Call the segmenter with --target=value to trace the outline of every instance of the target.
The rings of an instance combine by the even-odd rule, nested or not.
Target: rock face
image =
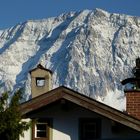
[[[29,71],[39,63],[43,65],[47,68],[53,70],[53,84],[55,88],[60,85],[64,85],[80,92],[86,95],[106,103],[118,109],[124,109],[125,100],[122,86],[119,82],[128,77],[130,77],[133,66],[135,66],[135,60],[140,54],[140,18],[131,16],[115,14],[111,14],[100,9],[97,9],[92,11],[86,10],[79,12],[72,12],[55,17],[36,21],[28,21],[5,30],[0,31],[0,74],[1,92],[4,90],[14,90],[20,87],[25,87],[25,100],[29,99],[30,91],[30,78]]]

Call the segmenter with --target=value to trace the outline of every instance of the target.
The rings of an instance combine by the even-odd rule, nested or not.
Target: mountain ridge
[[[125,109],[125,100],[122,86],[120,81],[131,75],[131,70],[135,64],[135,60],[139,55],[140,49],[139,47],[140,43],[139,39],[140,29],[140,18],[132,16],[109,13],[100,9],[94,10],[86,10],[78,12],[71,12],[66,14],[62,14],[59,16],[41,20],[30,20],[0,32],[0,58],[1,62],[0,71],[0,82],[2,86],[0,90],[2,91],[7,90],[14,90],[21,87],[25,87],[25,100],[28,100],[30,95],[30,75],[27,73],[32,69],[39,63],[40,63],[47,68],[53,71],[53,82],[54,88],[63,85],[70,87],[79,92],[108,104],[116,108],[121,109]],[[116,105],[113,106],[115,101]]]

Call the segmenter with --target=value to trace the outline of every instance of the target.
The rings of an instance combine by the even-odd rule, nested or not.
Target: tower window
[[[36,86],[41,87],[45,86],[45,78],[41,77],[37,77],[36,80]]]

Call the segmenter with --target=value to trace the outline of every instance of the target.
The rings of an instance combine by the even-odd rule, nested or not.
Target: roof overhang
[[[128,115],[111,107],[97,101],[79,93],[68,88],[62,86],[50,91],[31,100],[20,105],[20,109],[23,116],[26,116],[26,114],[41,108],[50,104],[61,99],[64,99],[74,103],[84,108],[101,115],[107,118],[122,124],[131,128],[135,130],[140,131],[140,120],[139,120]]]
[[[50,72],[51,75],[53,72],[51,70],[47,69],[40,64],[38,64],[37,67],[29,71],[30,75],[33,71],[37,71],[35,70],[39,69]]]

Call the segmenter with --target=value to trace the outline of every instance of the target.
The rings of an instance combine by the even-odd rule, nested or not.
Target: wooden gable
[[[96,113],[105,117],[112,120],[122,124],[135,130],[140,131],[140,120],[134,118],[126,114],[111,107],[101,103],[97,101],[79,93],[68,88],[62,86],[48,92],[30,100],[30,101],[24,103],[20,105],[20,110],[24,118],[25,116],[25,119],[27,114],[46,106],[57,101],[61,99],[63,99],[67,100],[84,108]]]

